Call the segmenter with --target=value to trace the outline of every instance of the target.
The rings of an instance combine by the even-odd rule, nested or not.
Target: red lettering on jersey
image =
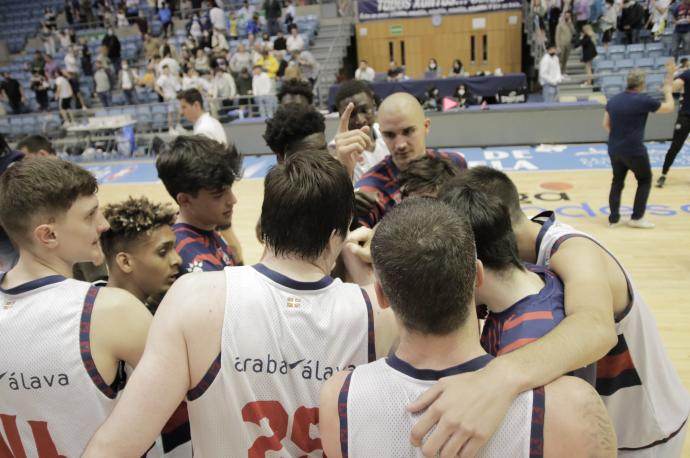
[[[319,409],[315,407],[313,408],[308,408],[304,406],[300,406],[295,412],[293,419],[293,426],[291,436],[292,442],[305,452],[310,453],[322,448],[322,444],[320,438],[313,439],[310,435],[310,424],[318,425],[319,421]]]
[[[257,401],[246,404],[242,410],[242,417],[244,421],[253,423],[260,427],[260,421],[263,417],[267,419],[270,427],[274,433],[272,437],[261,436],[256,440],[248,451],[248,458],[264,458],[267,451],[278,451],[282,449],[281,441],[286,437],[289,417],[282,405],[277,401]]]
[[[0,414],[0,418],[9,444],[9,447],[5,442],[0,434],[0,456],[11,458],[26,458],[26,453],[20,437],[16,422],[16,416]],[[67,458],[59,454],[48,430],[47,422],[43,421],[27,421],[31,428],[39,458]]]

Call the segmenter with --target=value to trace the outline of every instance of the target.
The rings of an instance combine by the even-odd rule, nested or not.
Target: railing
[[[320,81],[321,77],[321,73],[333,63],[335,59],[333,54],[336,44],[343,39],[344,32],[347,31],[348,38],[349,36],[352,25],[352,18],[354,14],[352,2],[351,0],[342,0],[338,2],[339,13],[341,17],[336,35],[329,46],[326,58],[321,65],[318,72],[315,84],[316,94],[316,98],[322,106],[324,108],[323,104]]]

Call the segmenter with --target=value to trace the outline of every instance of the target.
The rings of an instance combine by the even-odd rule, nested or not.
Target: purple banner
[[[494,11],[512,9],[520,9],[522,5],[521,1],[509,0],[358,0],[359,17],[362,21],[366,20],[428,16],[438,15],[459,14]]]

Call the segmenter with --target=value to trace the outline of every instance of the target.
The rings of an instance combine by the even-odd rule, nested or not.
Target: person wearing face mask
[[[119,40],[117,36],[114,32],[112,28],[108,28],[107,34],[102,41],[102,46],[105,46],[107,49],[107,53],[108,57],[112,63],[115,67],[115,71],[119,72],[120,68],[119,68],[121,60],[121,45]]]
[[[138,97],[135,88],[137,81],[136,71],[134,69],[130,68],[127,60],[123,58],[121,65],[121,69],[118,80],[118,86],[122,89],[128,105],[138,104]]]
[[[462,108],[466,108],[477,103],[475,96],[471,94],[470,90],[463,84],[459,84],[456,89],[455,96],[457,100],[460,107]]]
[[[541,59],[539,67],[539,82],[542,86],[542,91],[544,102],[558,102],[559,91],[558,84],[563,80],[556,46],[550,43],[547,47],[547,52]]]
[[[435,58],[430,58],[427,67],[426,72],[428,74],[434,73],[437,76],[441,74],[440,69]]]

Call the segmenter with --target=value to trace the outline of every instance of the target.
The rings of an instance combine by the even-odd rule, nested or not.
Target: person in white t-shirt
[[[263,67],[259,65],[255,65],[253,69],[254,74],[252,82],[252,93],[256,102],[259,107],[260,116],[264,118],[268,118],[272,117],[277,107],[277,100],[275,94],[275,89],[272,80],[265,71]]]
[[[170,130],[172,130],[173,124],[173,114],[175,111],[175,102],[177,93],[180,89],[180,85],[177,79],[171,75],[171,69],[167,66],[162,66],[162,75],[157,80],[155,84],[155,91],[162,97],[168,108],[168,126]]]
[[[204,111],[202,94],[196,89],[190,89],[180,93],[177,97],[180,102],[180,112],[187,120],[193,124],[193,133],[196,135],[203,135],[214,140],[226,145],[228,144],[226,133],[219,121],[212,117],[209,113]]]
[[[73,91],[71,86],[66,77],[66,72],[62,71],[58,71],[58,76],[55,81],[55,99],[58,100],[59,111],[65,124],[67,125],[71,123],[71,116],[68,110],[72,108],[72,103]]]
[[[372,82],[375,78],[375,73],[374,69],[368,66],[368,62],[365,60],[361,60],[358,68],[355,72],[355,79],[360,80]]]
[[[305,45],[304,41],[297,28],[298,27],[294,27],[291,31],[291,35],[287,39],[287,48],[288,52],[298,51],[302,51]]]
[[[213,29],[222,31],[226,31],[226,22],[223,10],[217,6],[215,6],[210,10],[209,14],[210,20],[213,26]]]

